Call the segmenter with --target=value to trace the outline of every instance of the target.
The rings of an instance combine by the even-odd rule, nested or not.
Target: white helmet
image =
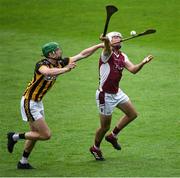
[[[112,39],[112,37],[116,36],[120,36],[118,37],[122,38],[122,34],[118,32],[111,32],[107,34],[106,37],[108,37],[109,41],[113,40]]]

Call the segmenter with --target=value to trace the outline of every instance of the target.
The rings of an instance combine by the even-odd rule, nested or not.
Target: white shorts
[[[39,119],[44,118],[44,109],[42,101],[37,102],[32,100],[30,100],[30,101],[24,98],[24,95],[21,100],[21,111],[22,119],[27,122],[28,121],[34,121]]]
[[[104,93],[106,92],[100,92],[98,89],[96,92],[96,100],[97,106],[99,110],[100,114],[107,115],[111,115],[114,109],[118,104],[122,104],[127,102],[128,100],[129,102],[129,97],[121,90],[117,91],[119,92],[115,94]]]

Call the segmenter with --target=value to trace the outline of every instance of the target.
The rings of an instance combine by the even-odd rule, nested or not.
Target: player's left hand
[[[144,58],[143,63],[145,64],[151,61],[154,57],[152,55],[148,55],[148,56]]]

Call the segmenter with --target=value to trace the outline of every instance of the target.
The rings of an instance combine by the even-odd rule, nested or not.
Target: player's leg
[[[35,129],[25,133],[25,139],[30,140],[46,140],[50,139],[51,135],[50,129],[49,128],[46,122],[43,118],[41,118],[35,121],[31,122],[30,121],[30,126],[34,128]]]
[[[51,135],[50,130],[47,124],[43,118],[41,119],[39,119],[33,122],[29,122],[30,127],[30,131],[26,133],[25,134],[25,139],[26,139],[24,147],[24,151],[21,159],[18,163],[17,168],[20,169],[30,169],[34,168],[28,163],[28,158],[34,147],[37,140],[45,140],[49,139]]]
[[[45,140],[49,139],[51,135],[50,130],[47,125],[44,119],[44,109],[42,101],[38,102],[32,100],[28,100],[23,97],[22,96],[21,103],[21,113],[23,120],[30,123],[30,127],[33,128],[29,132],[23,133],[18,133],[10,132],[7,134],[8,140],[8,150],[11,154],[13,151],[14,145],[16,144],[18,140],[22,139],[31,140]]]
[[[14,145],[16,144],[18,140],[29,140],[33,141],[40,140],[46,140],[50,139],[51,135],[50,129],[49,128],[46,122],[43,118],[41,118],[39,119],[34,121],[29,122],[31,127],[35,129],[29,131],[29,132],[22,133],[18,133],[10,132],[8,134],[8,150],[11,154],[13,151]]]
[[[92,153],[96,160],[104,160],[103,156],[102,155],[102,151],[101,153],[100,146],[101,142],[104,137],[104,136],[109,129],[110,127],[112,116],[113,115],[105,115],[101,114],[99,115],[100,117],[100,126],[97,130],[95,136],[94,147],[93,145],[90,149],[91,154]]]
[[[114,128],[113,133],[116,135],[125,127],[132,121],[137,117],[137,113],[131,101],[130,100],[122,104],[118,104],[118,106],[116,106],[124,112],[122,113],[126,113],[125,114],[122,118],[121,117],[116,127]]]
[[[125,115],[121,118],[120,119],[118,123],[110,134],[105,137],[107,141],[111,143],[115,149],[120,150],[121,148],[120,144],[117,141],[117,137],[118,133],[132,121],[137,117],[137,113],[133,105],[129,99],[127,102],[120,104],[117,105],[118,108],[122,110]]]
[[[25,140],[24,149],[22,157],[20,161],[18,162],[17,167],[19,169],[33,169],[33,167],[28,163],[28,159],[32,150],[34,147],[37,140]],[[30,121],[29,126],[30,124],[30,130],[33,131],[37,131],[31,123]]]
[[[110,128],[111,121],[112,117],[112,115],[104,115],[100,114],[99,117],[100,115],[100,127],[97,129],[95,137],[95,146],[99,148],[100,148],[100,144],[106,133]]]
[[[115,105],[110,103],[114,103],[112,101],[112,97],[111,95],[101,91],[97,90],[96,93],[96,98],[97,106],[99,110],[100,124],[100,126],[97,130],[95,136],[94,147],[93,145],[90,149],[90,151],[94,156],[96,160],[104,160],[103,156],[102,155],[102,151],[101,153],[100,146],[101,142],[105,135],[108,130],[109,130],[111,122],[113,109],[114,109]]]

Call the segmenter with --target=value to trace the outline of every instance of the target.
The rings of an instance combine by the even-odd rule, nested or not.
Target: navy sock
[[[25,139],[25,133],[20,133],[19,136],[20,139]]]

